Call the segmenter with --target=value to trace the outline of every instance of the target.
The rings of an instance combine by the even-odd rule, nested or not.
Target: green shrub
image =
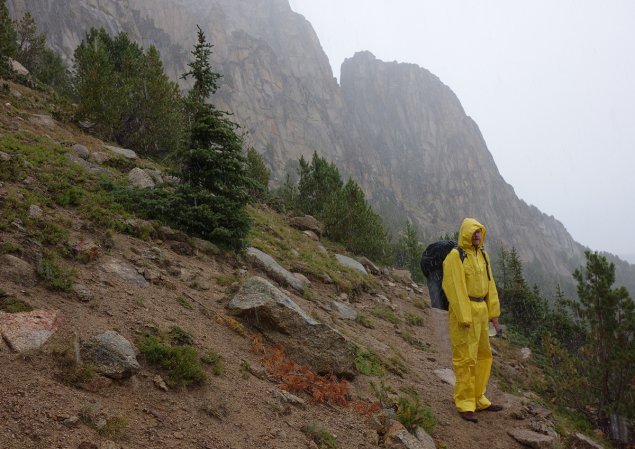
[[[0,255],[6,254],[21,253],[23,249],[23,248],[20,244],[9,242],[5,242],[0,244]]]
[[[401,320],[398,318],[393,310],[386,306],[376,305],[371,311],[372,314],[377,317],[389,322],[393,324],[398,324]]]
[[[423,318],[417,314],[416,313],[408,312],[406,315],[405,320],[407,324],[415,326],[422,326],[423,324]]]
[[[0,311],[8,313],[13,313],[28,312],[34,309],[27,303],[12,297],[7,294],[7,293],[0,289]]]
[[[167,384],[174,386],[182,386],[199,385],[206,382],[207,378],[195,349],[191,346],[174,346],[161,342],[158,337],[146,334],[140,339],[138,347],[140,351],[150,363],[157,365],[167,371]]]
[[[314,424],[310,424],[302,427],[301,431],[306,434],[310,439],[316,443],[319,449],[338,449],[337,441],[334,435],[324,429],[321,428]]]
[[[172,344],[179,346],[191,345],[194,343],[194,339],[192,335],[178,326],[172,326],[168,332],[168,335]]]
[[[374,329],[374,324],[371,318],[363,314],[359,313],[356,317],[355,320],[356,322],[366,328],[370,329]]]
[[[38,258],[36,271],[38,278],[44,281],[47,288],[54,291],[70,292],[72,286],[74,281],[75,274],[75,270],[61,265],[56,256],[51,253],[42,255]]]
[[[188,301],[185,297],[181,296],[178,296],[176,299],[177,302],[183,307],[189,310],[193,310],[193,306],[190,301]]]
[[[220,376],[224,371],[224,367],[222,362],[222,358],[220,354],[213,352],[208,353],[208,354],[201,358],[202,362],[213,366],[213,372],[215,376]]]
[[[417,427],[421,427],[428,433],[432,433],[438,421],[434,416],[430,409],[421,405],[418,397],[414,396],[409,397],[399,397],[397,403],[397,419],[410,431],[414,431]]]
[[[352,348],[355,355],[355,366],[357,371],[361,374],[372,376],[381,376],[384,374],[381,360],[375,352],[369,349],[365,350],[355,345]]]

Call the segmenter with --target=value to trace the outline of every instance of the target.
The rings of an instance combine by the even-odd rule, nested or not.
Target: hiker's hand
[[[490,320],[492,323],[494,327],[497,332],[499,331],[499,326],[498,317],[495,317]]]

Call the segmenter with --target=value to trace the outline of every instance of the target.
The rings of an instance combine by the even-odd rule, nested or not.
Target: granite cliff
[[[516,247],[530,274],[530,280],[541,284],[548,296],[558,281],[572,292],[571,271],[584,262],[584,247],[573,240],[561,222],[519,199],[500,174],[476,123],[465,113],[456,95],[434,75],[417,65],[381,62],[368,52],[360,52],[344,62],[339,86],[310,22],[292,11],[287,0],[124,0],[69,0],[62,3],[52,0],[8,0],[8,6],[14,17],[31,10],[41,30],[47,32],[50,44],[72,62],[72,52],[90,26],[102,26],[112,33],[124,31],[144,45],[154,44],[161,51],[168,73],[176,79],[186,66],[198,23],[214,45],[213,64],[225,77],[214,101],[235,114],[235,119],[248,133],[247,142],[258,150],[280,180],[288,163],[315,151],[335,161],[345,175],[355,178],[394,231],[402,228],[406,218],[413,220],[428,239],[455,230],[464,216],[474,216],[488,225],[490,251],[493,255],[500,244]],[[627,264],[619,265],[618,281],[635,292],[635,269]]]

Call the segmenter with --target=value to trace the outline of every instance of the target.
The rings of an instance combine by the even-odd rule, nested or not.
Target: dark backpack
[[[430,293],[431,303],[432,307],[444,310],[448,310],[449,304],[447,297],[442,289],[443,271],[443,262],[452,249],[457,249],[462,263],[466,257],[465,251],[459,247],[457,242],[453,240],[440,240],[429,245],[425,250],[422,255],[420,263],[421,269],[428,282],[428,288]],[[488,279],[490,278],[489,269],[489,264],[485,252],[481,248],[486,264],[486,268]]]

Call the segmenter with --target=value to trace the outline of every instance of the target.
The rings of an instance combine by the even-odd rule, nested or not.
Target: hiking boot
[[[479,411],[498,412],[503,410],[503,406],[495,404],[491,404],[490,406]]]
[[[467,412],[459,412],[460,415],[464,420],[476,423],[478,422],[478,420],[474,412],[470,411],[465,411]]]

